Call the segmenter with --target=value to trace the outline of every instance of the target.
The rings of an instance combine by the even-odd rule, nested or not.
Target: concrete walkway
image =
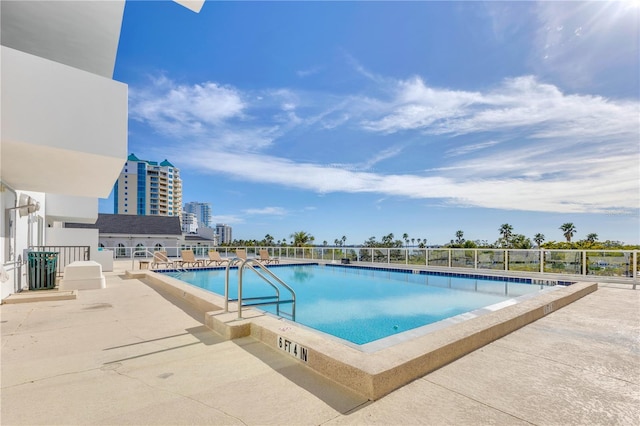
[[[67,424],[245,424],[249,425],[358,424],[443,424],[628,425],[640,424],[640,291],[617,285],[601,285],[599,290],[372,403],[305,368],[302,364],[249,338],[226,342],[202,325],[204,315],[137,280],[127,280],[117,273],[107,273],[107,289],[79,291],[77,300],[44,301],[0,306],[2,339],[1,378],[1,425]]]

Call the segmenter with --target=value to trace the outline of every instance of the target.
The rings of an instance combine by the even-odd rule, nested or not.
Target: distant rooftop
[[[128,161],[146,162],[147,164],[157,166],[155,165],[159,165],[165,167],[170,167],[175,168],[175,166],[170,162],[166,159],[158,164],[158,162],[156,161],[143,160],[138,158],[134,153],[131,153],[127,158]]]
[[[95,224],[72,223],[66,223],[66,228],[98,229],[100,234],[117,234],[172,235],[181,236],[182,234],[179,217],[175,216],[126,215],[120,214],[99,214]]]

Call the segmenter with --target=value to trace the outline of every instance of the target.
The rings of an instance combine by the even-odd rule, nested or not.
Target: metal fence
[[[57,276],[62,276],[65,267],[69,264],[75,261],[85,261],[90,260],[90,246],[30,246],[29,251],[38,251],[55,252],[59,253],[57,263]]]
[[[216,250],[224,257],[234,257],[236,249],[244,249],[249,257],[258,257],[259,249],[266,249],[270,256],[284,259],[335,262],[344,261],[391,265],[419,266],[462,269],[524,272],[630,278],[637,279],[639,275],[638,250],[590,250],[494,249],[481,248],[473,249],[449,248],[384,248],[350,247],[219,247],[185,245],[181,247],[158,247],[154,248],[134,247],[108,248],[114,251],[115,258],[148,259],[156,249],[167,251],[169,257],[180,258],[180,249],[191,249],[198,258],[207,258],[208,250]]]

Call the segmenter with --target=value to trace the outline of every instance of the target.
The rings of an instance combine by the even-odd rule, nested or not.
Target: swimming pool
[[[503,304],[525,295],[537,293],[548,287],[525,279],[506,278],[502,280],[478,276],[464,277],[453,274],[437,275],[424,271],[398,270],[313,264],[315,265],[286,265],[273,267],[273,272],[296,291],[296,322],[303,325],[353,343],[361,345],[483,308],[497,308]],[[206,290],[224,295],[225,269],[203,269],[183,272],[167,272],[166,274]],[[247,298],[274,294],[273,290],[251,271],[246,271],[243,280],[243,297]],[[237,270],[233,269],[230,278],[230,298],[237,298]],[[268,312],[275,313],[275,306],[260,307]]]

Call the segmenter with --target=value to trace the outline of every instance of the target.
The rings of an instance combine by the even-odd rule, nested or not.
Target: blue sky
[[[639,42],[640,2],[222,2],[208,0],[198,15],[173,2],[127,1],[113,78],[129,85],[129,152],[143,159],[161,161],[166,158],[182,171],[184,201],[211,202],[215,221],[232,225],[234,238],[261,239],[267,234],[283,240],[296,231],[307,231],[318,244],[346,236],[348,244],[358,244],[373,236],[393,235],[427,239],[429,244],[445,244],[461,229],[466,239],[496,241],[500,224],[507,223],[529,238],[540,231],[549,240],[563,241],[560,224],[574,222],[577,240],[594,231],[600,238],[636,244],[640,242],[640,123]],[[113,213],[113,202],[101,199],[100,212]]]

